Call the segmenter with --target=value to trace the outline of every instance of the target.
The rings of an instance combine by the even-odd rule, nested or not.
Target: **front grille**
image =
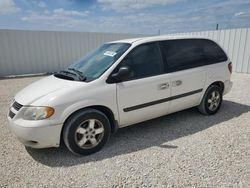
[[[16,110],[17,111],[18,111],[24,106],[19,103],[15,101],[14,102],[12,105],[12,108]],[[9,116],[11,119],[15,117],[16,114],[15,113],[11,111],[11,110],[10,108],[9,115]]]
[[[9,117],[12,118],[16,115],[10,110],[9,113]]]
[[[15,110],[19,111],[23,105],[22,105],[19,103],[15,101],[12,106]]]

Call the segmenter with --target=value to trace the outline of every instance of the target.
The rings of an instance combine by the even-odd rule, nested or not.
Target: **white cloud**
[[[44,13],[39,13],[31,11],[27,11],[28,15],[21,18],[22,21],[33,23],[38,23],[47,25],[51,25],[60,27],[64,27],[69,28],[76,27],[82,24],[83,22],[83,18],[79,19],[79,17],[84,17],[88,16],[89,12],[90,11],[78,12],[80,11],[69,10],[65,10],[61,8],[60,9],[56,9],[52,11],[46,10],[42,12]]]
[[[22,17],[21,20],[24,21],[32,23],[37,23],[49,25],[53,25],[62,26],[67,25],[69,27],[75,25],[74,19],[70,17],[62,16],[54,14],[41,14],[34,12],[30,12],[28,16]]]
[[[16,13],[20,11],[20,8],[16,6],[16,5],[13,0],[0,0],[0,15],[4,15]]]
[[[209,6],[205,3],[197,8],[190,8],[184,11],[168,12],[158,12],[158,13],[147,11],[136,11],[131,14],[118,14],[111,16],[100,15],[98,16],[88,16],[89,12],[87,11],[65,10],[61,8],[50,11],[45,9],[41,13],[27,12],[27,16],[20,18],[24,21],[34,24],[37,29],[41,28],[57,30],[67,30],[97,32],[112,32],[157,34],[159,28],[162,33],[167,33],[195,31],[210,30],[215,28],[216,23],[219,23],[221,28],[225,28],[245,26],[248,18],[247,15],[250,16],[250,12],[244,12],[237,6],[233,0],[226,3],[222,3],[215,5],[213,4]]]
[[[234,16],[237,17],[249,17],[250,15],[250,13],[244,12],[237,12],[239,13],[235,13]]]
[[[41,13],[29,12],[28,16],[22,18],[23,21],[29,22],[35,24],[42,25],[46,25],[57,30],[71,30],[95,32],[108,32],[137,33],[156,34],[160,28],[163,33],[178,31],[184,27],[187,29],[200,29],[200,26],[197,21],[201,18],[195,17],[190,16],[186,19],[186,16],[180,15],[168,15],[162,14],[156,15],[149,13],[138,13],[131,15],[119,16],[115,16],[85,17],[72,16],[72,14],[58,14],[62,11],[55,11],[51,12],[45,11],[47,12]],[[195,24],[190,25],[187,19],[191,21],[195,22]]]
[[[182,0],[98,0],[98,4],[99,2],[103,7],[104,10],[112,8],[110,9],[112,9],[116,11],[127,12],[135,10],[142,9],[150,7],[157,5],[165,5],[175,3]]]
[[[46,8],[47,6],[45,2],[41,1],[39,3],[38,1],[38,6],[42,8]]]
[[[58,9],[56,9],[53,11],[54,13],[55,14],[63,16],[88,16],[89,12],[90,11],[78,12],[80,11],[70,10],[65,10],[62,8]]]
[[[235,13],[234,17],[235,15],[236,17],[244,15],[244,12],[237,12],[239,13]]]

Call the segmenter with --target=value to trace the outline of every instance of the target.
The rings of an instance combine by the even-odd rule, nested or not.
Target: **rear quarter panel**
[[[211,84],[215,82],[220,81],[224,83],[226,81],[230,80],[231,75],[228,69],[228,65],[230,62],[229,58],[227,61],[210,65],[206,66],[207,72],[206,80],[204,86],[204,88],[202,96],[200,100],[201,101],[203,96],[207,89]]]

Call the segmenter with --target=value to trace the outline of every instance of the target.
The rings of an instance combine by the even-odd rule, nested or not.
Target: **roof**
[[[147,38],[146,37],[142,37],[142,38],[136,38],[124,39],[116,41],[112,41],[111,43],[133,43],[137,41],[144,39],[143,38]]]
[[[195,39],[193,38],[198,39],[207,39],[206,37],[202,37],[190,35],[161,35],[163,36],[159,36],[145,37],[137,38],[125,39],[117,41],[113,41],[112,43],[120,42],[123,43],[131,43],[129,44],[136,43],[140,43],[156,41],[172,39]]]

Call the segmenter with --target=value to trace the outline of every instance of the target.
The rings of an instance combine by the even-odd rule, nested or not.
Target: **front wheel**
[[[98,151],[105,145],[108,140],[110,136],[111,130],[109,120],[106,115],[99,111],[94,109],[86,109],[77,113],[68,119],[64,126],[63,135],[63,139],[68,149],[72,152],[76,154],[83,155],[88,155],[94,153]]]
[[[205,93],[201,102],[199,106],[198,105],[198,110],[203,114],[208,115],[212,115],[218,112],[222,103],[223,98],[222,93],[222,92],[221,88],[215,85],[210,85],[212,86],[209,86]]]

